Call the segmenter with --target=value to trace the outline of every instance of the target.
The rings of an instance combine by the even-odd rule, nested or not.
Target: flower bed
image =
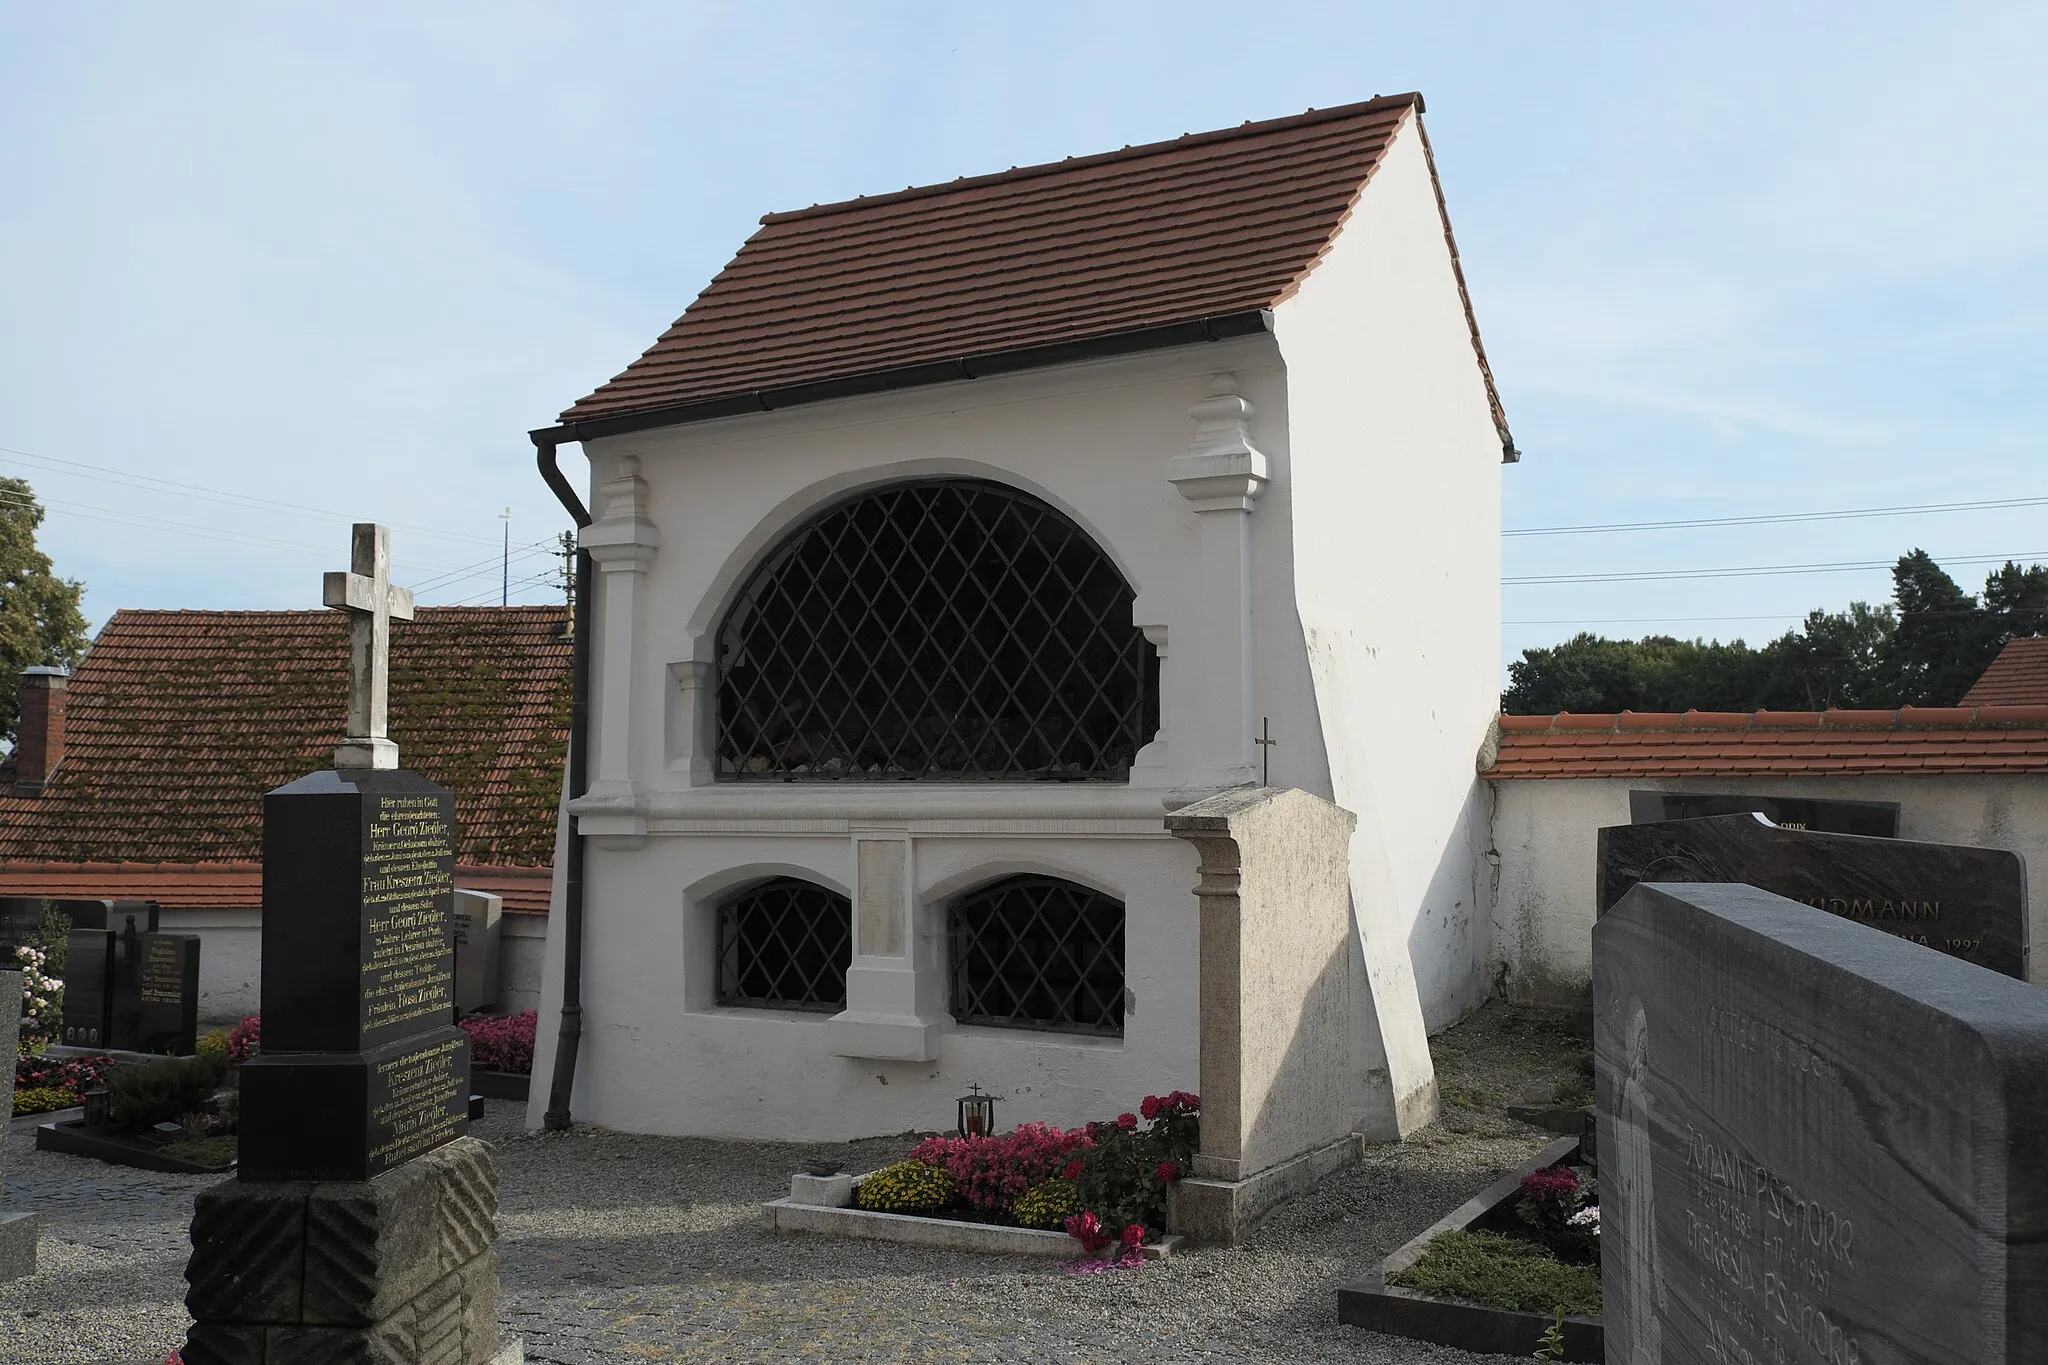
[[[773,1225],[861,1233],[862,1215],[881,1215],[917,1224],[952,1222],[1026,1231],[1031,1237],[960,1238],[955,1243],[975,1249],[1044,1254],[1083,1254],[1088,1270],[1136,1264],[1165,1223],[1167,1188],[1189,1164],[1198,1141],[1199,1097],[1178,1092],[1145,1098],[1141,1112],[1071,1130],[1029,1123],[1004,1136],[927,1137],[902,1161],[857,1180],[851,1189],[852,1210],[823,1208],[792,1199],[769,1205]],[[899,1229],[901,1240],[945,1240],[928,1228]]]
[[[78,1106],[85,1087],[104,1079],[115,1064],[109,1057],[57,1058],[26,1054],[16,1056],[13,1113],[18,1116],[52,1112]]]
[[[1592,1173],[1576,1166],[1580,1143],[1569,1138],[1559,1140],[1388,1257],[1378,1271],[1338,1291],[1340,1321],[1383,1333],[1489,1353],[1526,1356],[1556,1339],[1566,1360],[1596,1361],[1602,1358],[1602,1327],[1599,1321],[1598,1208]]]

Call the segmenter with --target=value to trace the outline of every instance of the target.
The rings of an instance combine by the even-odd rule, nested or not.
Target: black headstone
[[[60,1041],[65,1046],[104,1048],[112,1046],[114,934],[107,929],[72,929],[67,936],[67,955]]]
[[[116,914],[111,971],[111,1017],[110,1046],[118,1050],[144,1051],[142,1041],[140,964],[142,939],[147,930],[134,913]]]
[[[72,929],[107,929],[116,927],[116,923],[111,917],[116,902],[109,900],[57,899],[50,902],[51,906],[66,916]]]
[[[1745,885],[1638,886],[1593,928],[1601,1256],[1606,1359],[1670,1364],[1999,1365],[2048,1361],[2048,991],[1920,950]]]
[[[2029,936],[2023,862],[2010,851],[1781,829],[1753,814],[1741,814],[1600,829],[1596,907],[1603,914],[1638,882],[1745,883],[2024,981],[2028,973]]]
[[[46,903],[45,899],[33,897],[0,897],[0,970],[13,969],[16,965],[14,950],[33,941],[42,924]]]
[[[453,1025],[453,797],[447,790],[409,771],[318,772],[265,795],[263,900],[262,1051],[242,1069],[239,1171],[244,1180],[359,1180],[368,1178],[467,1132],[468,1037]]]
[[[180,1056],[191,1056],[196,1049],[199,984],[200,939],[196,936],[151,932],[141,935],[138,969],[140,1050]]]
[[[1629,794],[1631,823],[1640,824],[1750,812],[1761,814],[1782,828],[1891,838],[1898,834],[1900,808],[1897,803],[1830,800],[1786,797],[1632,790]]]

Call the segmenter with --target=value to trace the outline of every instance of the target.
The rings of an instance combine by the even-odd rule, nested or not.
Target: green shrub
[[[1074,1182],[1056,1177],[1031,1188],[1016,1200],[1011,1213],[1022,1227],[1046,1230],[1061,1230],[1067,1217],[1080,1211]]]
[[[866,1178],[856,1191],[856,1203],[860,1209],[906,1214],[919,1214],[942,1210],[954,1201],[955,1189],[951,1176],[942,1169],[917,1161],[904,1161],[878,1171]]]
[[[181,1139],[166,1144],[159,1150],[162,1155],[200,1165],[219,1166],[234,1160],[237,1154],[237,1139],[232,1136]]]
[[[1416,1264],[1392,1277],[1390,1283],[1420,1292],[1467,1300],[1489,1308],[1547,1313],[1559,1308],[1572,1315],[1597,1315],[1602,1311],[1599,1266],[1566,1264],[1538,1243],[1495,1232],[1446,1232],[1432,1240]]]
[[[159,1122],[179,1120],[184,1114],[204,1109],[225,1077],[226,1059],[221,1055],[199,1055],[187,1058],[166,1058],[116,1067],[107,1074],[106,1083],[110,1093],[110,1119],[115,1125],[142,1129]]]
[[[13,1113],[18,1116],[47,1113],[76,1106],[80,1102],[76,1092],[59,1087],[41,1086],[14,1091],[13,1099]]]

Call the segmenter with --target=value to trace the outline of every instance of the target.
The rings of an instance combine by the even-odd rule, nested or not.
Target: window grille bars
[[[826,510],[794,532],[750,576],[720,626],[715,748],[718,780],[1121,780],[1159,726],[1156,652],[1131,622],[1132,588],[1091,537],[1055,509],[1017,490],[978,480],[945,480],[887,485]]]
[[[729,898],[718,907],[718,971],[716,1000],[719,1005],[825,1011],[844,1009],[851,948],[851,902],[845,897],[810,882],[784,877],[764,882]]]
[[[950,906],[951,1012],[959,1023],[1121,1036],[1125,996],[1125,907],[1121,902],[1074,883],[1041,876],[1013,876],[962,896]]]

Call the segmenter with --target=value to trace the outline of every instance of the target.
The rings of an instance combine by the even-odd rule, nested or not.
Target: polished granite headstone
[[[240,1173],[243,1180],[364,1180],[466,1132],[469,1060],[466,1035],[453,1025],[453,798],[447,790],[409,771],[363,769],[315,773],[265,795],[262,1011],[263,1049],[241,1072]]]
[[[151,932],[140,936],[137,977],[139,998],[139,1051],[182,1056],[193,1055],[196,1045],[201,941],[198,936]]]
[[[1642,824],[1749,812],[1763,815],[1781,828],[1890,838],[1897,836],[1900,812],[1899,803],[1831,800],[1778,796],[1636,790],[1629,791],[1631,824]]]
[[[46,900],[34,897],[0,897],[0,962],[13,963],[15,949],[33,942],[42,925]]]
[[[1737,1362],[1982,1363],[2048,1361],[2048,992],[1949,957],[1929,953],[1747,885],[1638,885],[1593,928],[1603,1294],[1607,1360],[1682,1365]]]
[[[113,1026],[113,977],[115,934],[107,929],[74,928],[68,933],[64,993],[58,1040],[65,1046],[103,1048],[112,1046]]]
[[[458,888],[454,893],[455,1001],[459,1013],[466,1014],[492,1007],[498,1001],[502,926],[502,898],[498,895]]]
[[[2016,854],[2003,850],[1782,829],[1754,814],[1733,815],[1602,828],[1598,837],[1597,910],[1604,915],[1637,882],[1723,882],[1748,884],[2023,981],[2028,975],[2029,939],[2024,864]]]

